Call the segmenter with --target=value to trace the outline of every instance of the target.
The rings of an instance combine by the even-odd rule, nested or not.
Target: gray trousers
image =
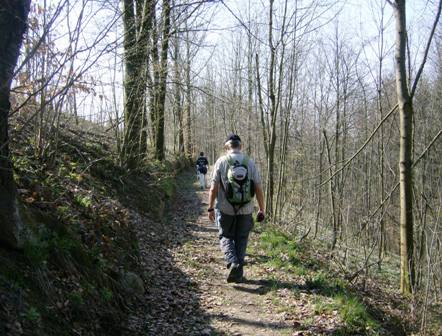
[[[220,247],[224,254],[224,259],[228,265],[234,263],[241,265],[243,265],[245,257],[249,234],[254,224],[253,219],[251,214],[247,215],[238,215],[234,216],[225,214],[217,210],[216,215],[216,221],[219,229]]]

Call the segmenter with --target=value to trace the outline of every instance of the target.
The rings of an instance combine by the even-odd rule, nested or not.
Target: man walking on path
[[[253,161],[246,155],[241,152],[241,138],[235,134],[230,134],[225,143],[226,155],[220,157],[216,162],[213,170],[209,198],[208,216],[211,221],[216,221],[219,228],[220,244],[229,272],[226,282],[240,282],[243,277],[243,268],[249,234],[254,225],[252,215],[254,208],[253,196],[256,194],[259,208],[257,220],[261,222],[264,218],[264,197],[259,173]]]
[[[197,174],[198,180],[200,184],[201,189],[205,189],[206,187],[206,182],[205,175],[207,174],[208,168],[208,161],[206,157],[204,156],[204,152],[200,152],[200,154],[196,162]]]

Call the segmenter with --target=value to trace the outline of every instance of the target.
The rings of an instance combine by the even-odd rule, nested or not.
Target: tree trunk
[[[147,119],[146,115],[147,109],[145,96],[146,90],[148,41],[152,23],[153,7],[153,0],[144,0],[144,4],[139,0],[134,3],[134,0],[124,0],[124,11],[123,15],[124,33],[124,49],[125,71],[124,85],[125,99],[124,107],[125,113],[125,128],[123,148],[123,161],[127,167],[131,169],[135,168],[145,154],[147,137]]]
[[[15,182],[14,184],[12,165],[10,158],[8,126],[8,118],[10,107],[10,90],[14,69],[16,65],[22,41],[23,35],[26,29],[26,22],[30,7],[30,0],[4,0],[0,2],[0,30],[2,33],[0,36],[0,139],[0,242],[14,248],[19,248],[23,244],[21,234],[23,230],[23,224],[20,217]]]
[[[336,208],[335,191],[335,187],[333,183],[333,176],[331,156],[329,143],[325,129],[323,132],[325,143],[325,147],[327,151],[327,156],[329,168],[328,167],[329,173],[329,190],[330,204],[332,220],[332,235],[331,250],[334,250],[337,242],[337,229],[338,231],[337,222]]]
[[[268,37],[270,53],[269,78],[269,82],[270,116],[268,152],[267,162],[266,191],[266,210],[268,214],[272,215],[273,213],[274,179],[275,170],[274,163],[275,165],[274,159],[276,140],[276,114],[277,110],[276,103],[274,69],[276,53],[275,47],[273,45],[273,0],[270,0],[269,21],[269,39]]]
[[[253,58],[252,41],[252,37],[250,33],[247,36],[248,40],[247,45],[247,130],[246,151],[250,156],[252,153],[252,123],[251,123],[253,111]]]
[[[189,33],[190,32],[186,31],[186,56],[185,77],[186,85],[184,110],[185,130],[185,153],[189,160],[192,156],[193,145],[192,144],[192,134],[191,105],[191,80],[190,76],[191,66],[190,44],[189,37]]]
[[[407,42],[406,29],[406,7],[405,0],[396,0],[393,6],[396,20],[396,45],[395,52],[396,74],[396,87],[400,119],[400,144],[399,163],[400,185],[400,252],[401,258],[400,289],[402,294],[411,294],[414,283],[413,231],[412,174],[412,124],[413,112],[412,101],[407,83],[406,66],[406,46]]]
[[[158,39],[159,41],[158,32],[158,25],[156,17],[156,10],[154,5],[153,14],[152,39],[151,52],[152,74],[152,78],[149,85],[150,89],[150,106],[152,143],[153,148],[156,148],[156,132],[158,120],[157,115],[157,104],[159,83],[159,79],[160,75],[159,71],[160,67],[159,62]]]
[[[138,111],[140,114],[142,123],[140,126],[141,129],[139,137],[139,148],[140,156],[145,156],[148,150],[147,146],[148,142],[148,126],[149,117],[148,100],[146,96],[148,79],[149,59],[148,55],[150,42],[149,41],[152,28],[153,14],[153,7],[155,4],[155,0],[137,0],[137,23],[138,21],[137,29],[138,33],[137,40],[137,57],[140,61],[138,76],[138,84],[139,104]]]
[[[156,116],[157,120],[155,136],[155,159],[162,161],[165,157],[165,123],[164,121],[165,111],[166,83],[168,68],[167,61],[169,45],[170,23],[170,15],[171,9],[169,0],[163,0],[163,9],[162,13],[163,23],[160,60],[160,72],[158,94],[156,109]]]
[[[383,119],[384,115],[382,99],[382,84],[383,80],[382,76],[383,72],[384,43],[384,7],[383,5],[380,27],[380,41],[378,79],[377,87],[378,99],[378,104],[379,120]],[[379,144],[378,146],[379,150],[379,183],[380,185],[379,200],[381,204],[385,194],[385,170],[384,168],[385,164],[384,131],[384,127],[380,127]],[[386,235],[385,222],[382,214],[380,220],[379,225],[380,229],[379,238],[378,261],[378,269],[381,270],[381,263],[385,253]],[[367,209],[371,208],[369,202],[367,202]],[[383,205],[381,208],[381,214],[383,213]]]
[[[178,151],[179,155],[184,154],[184,133],[183,129],[184,125],[183,120],[183,112],[181,94],[181,87],[180,60],[180,44],[178,31],[178,27],[175,27],[175,31],[176,30],[173,42],[174,46],[174,54],[173,58],[174,72],[174,115],[176,116],[178,124],[177,127],[177,134],[174,134],[174,139],[178,138]]]
[[[138,94],[137,83],[139,67],[139,60],[136,56],[136,21],[134,4],[133,0],[124,0],[124,10],[123,14],[124,32],[124,50],[125,72],[124,85],[125,99],[124,103],[125,123],[125,131],[123,147],[123,161],[128,168],[135,168],[139,159],[138,144],[138,140],[141,131],[142,119],[141,111],[138,110],[140,98]]]
[[[129,168],[133,168],[136,166],[138,159],[138,154],[136,150],[137,138],[140,130],[141,120],[136,110],[136,74],[138,70],[135,57],[134,58],[135,51],[136,33],[134,4],[133,0],[124,0],[124,11],[123,15],[124,31],[124,49],[125,71],[124,85],[125,97],[124,107],[125,115],[125,133],[123,147],[123,153],[125,165]]]

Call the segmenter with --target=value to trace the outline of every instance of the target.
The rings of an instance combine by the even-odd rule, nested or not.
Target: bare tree
[[[413,161],[412,157],[413,135],[413,97],[415,92],[426,61],[432,39],[440,17],[442,1],[439,1],[438,9],[431,33],[427,43],[423,61],[417,72],[415,81],[410,89],[408,82],[406,60],[407,37],[406,22],[406,0],[388,1],[393,8],[396,21],[396,46],[395,55],[396,77],[396,88],[400,118],[400,150],[399,154],[400,216],[400,226],[401,270],[400,287],[403,294],[411,294],[415,283],[414,237],[413,208]]]
[[[400,154],[399,159],[400,181],[400,216],[401,258],[401,278],[400,282],[401,292],[405,294],[411,293],[414,282],[413,233],[413,207],[412,184],[412,116],[413,112],[412,101],[408,86],[406,67],[406,46],[407,42],[406,27],[406,23],[405,0],[396,0],[393,5],[396,21],[396,49],[395,53],[397,90],[400,118]]]

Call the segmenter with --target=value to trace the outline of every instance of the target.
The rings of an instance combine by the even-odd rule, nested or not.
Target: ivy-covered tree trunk
[[[147,122],[145,101],[146,85],[147,61],[149,33],[152,25],[152,0],[145,0],[143,5],[141,0],[137,0],[135,4],[133,0],[124,0],[124,11],[123,15],[124,31],[124,44],[125,78],[124,83],[125,101],[124,105],[125,127],[123,149],[123,161],[126,166],[131,169],[135,168],[145,154],[147,137]]]
[[[21,234],[23,226],[19,213],[18,202],[16,196],[16,187],[13,178],[12,164],[10,159],[8,125],[8,118],[10,107],[10,90],[14,69],[16,65],[22,41],[23,35],[26,29],[26,22],[30,7],[30,0],[2,0],[0,3],[0,110],[0,242],[14,248],[21,248]]]
[[[142,123],[142,117],[140,111],[137,111],[137,101],[139,100],[137,86],[137,81],[138,61],[136,58],[136,44],[135,8],[133,0],[124,0],[124,10],[123,14],[124,32],[124,49],[125,71],[124,87],[125,95],[124,109],[125,123],[125,127],[123,149],[123,158],[125,165],[129,168],[134,168],[139,160],[138,143],[138,139],[141,131],[140,127]]]

